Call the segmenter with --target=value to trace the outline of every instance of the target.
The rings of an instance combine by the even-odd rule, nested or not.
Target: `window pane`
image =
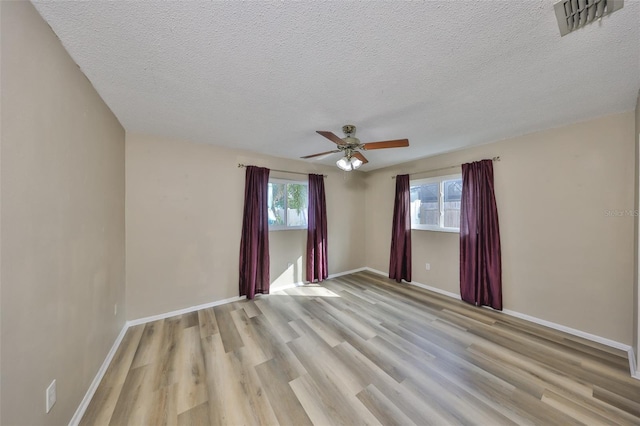
[[[288,221],[287,226],[294,227],[307,227],[308,199],[308,189],[307,185],[299,184],[287,184],[287,198],[288,210],[287,215]]]
[[[432,183],[430,184],[425,184],[410,187],[411,205],[411,216],[412,224],[430,225],[439,226],[439,183]]]
[[[457,179],[455,180],[448,180],[443,182],[444,186],[444,227],[453,228],[460,228],[460,207],[462,187],[462,179]]]
[[[285,207],[286,197],[285,199],[286,191],[286,184],[274,183],[268,183],[268,221],[269,225],[285,225]]]

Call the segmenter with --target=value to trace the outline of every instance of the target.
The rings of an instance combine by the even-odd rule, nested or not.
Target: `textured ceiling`
[[[387,2],[309,2],[125,1],[94,1],[33,2],[127,131],[251,150],[276,156],[294,158],[335,148],[314,130],[330,130],[342,137],[341,125],[356,124],[361,142],[409,138],[411,147],[367,152],[370,163],[362,167],[364,171],[633,108],[640,85],[640,1],[626,0],[621,10],[561,39],[551,0]],[[307,161],[333,165],[339,156]]]

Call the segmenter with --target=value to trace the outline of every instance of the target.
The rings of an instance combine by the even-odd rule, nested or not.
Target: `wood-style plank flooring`
[[[273,425],[362,425],[448,425],[452,424],[507,425],[640,424],[640,381],[630,378],[626,354],[598,344],[407,285],[400,285],[379,276],[363,272],[311,285],[186,314],[130,328],[81,421],[87,425]]]

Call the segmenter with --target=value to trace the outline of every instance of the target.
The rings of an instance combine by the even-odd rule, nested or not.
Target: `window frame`
[[[307,189],[307,225],[303,226],[288,226],[288,197],[285,197],[284,220],[284,225],[268,224],[268,228],[269,232],[274,231],[304,230],[308,230],[308,189],[309,185],[308,180],[294,180],[279,178],[269,178],[268,184],[283,184],[287,185],[291,184],[304,185]],[[267,198],[267,204],[268,202],[268,196]]]
[[[444,232],[453,233],[460,233],[460,228],[444,227],[444,182],[446,181],[462,179],[462,174],[460,173],[455,174],[415,179],[410,179],[409,187],[437,183],[439,184],[439,193],[438,200],[439,214],[438,225],[416,224],[413,223],[413,218],[411,221],[411,230]]]

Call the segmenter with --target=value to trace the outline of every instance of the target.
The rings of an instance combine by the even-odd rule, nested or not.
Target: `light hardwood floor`
[[[363,272],[312,285],[191,313],[130,328],[82,420],[82,425],[151,425],[172,424],[287,425],[380,424],[387,425],[512,424],[564,425],[583,424],[640,424],[640,381],[630,378],[626,354],[598,344],[410,286],[397,284],[377,275]]]

